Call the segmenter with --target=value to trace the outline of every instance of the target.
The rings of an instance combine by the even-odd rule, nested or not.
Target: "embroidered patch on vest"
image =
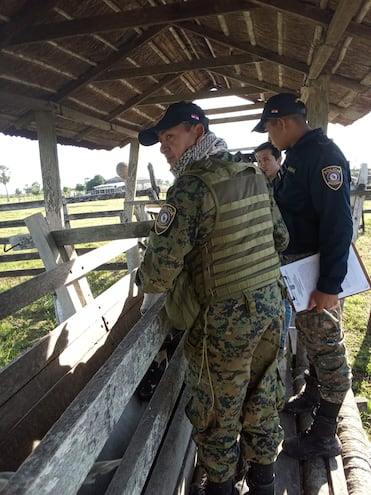
[[[166,232],[172,223],[175,217],[177,209],[173,205],[169,204],[164,204],[161,209],[156,219],[155,224],[155,230],[156,234],[160,235]]]
[[[331,189],[336,191],[337,190],[342,186],[343,182],[343,177],[342,168],[339,166],[329,166],[322,169],[322,174],[325,184]]]

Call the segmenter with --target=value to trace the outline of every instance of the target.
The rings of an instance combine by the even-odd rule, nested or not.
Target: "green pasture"
[[[361,414],[364,426],[371,439],[371,362],[370,358],[371,330],[366,331],[370,316],[371,300],[371,290],[346,299],[344,304],[343,323],[349,356],[353,371],[353,391],[356,396],[366,397],[368,401],[368,411]],[[0,322],[0,368],[4,366],[35,343],[41,337],[53,329],[56,325],[53,300],[52,296],[45,297]],[[70,213],[114,210],[121,211],[123,204],[123,199],[113,199],[115,200],[98,201],[67,205]],[[356,245],[369,274],[371,274],[371,214],[365,214],[365,233],[360,232]],[[87,275],[94,295],[99,294],[122,276],[123,272],[94,272]],[[102,225],[119,222],[119,216],[115,218],[109,218],[77,220],[71,222],[71,227],[80,227],[94,225]],[[21,219],[39,211],[43,213],[42,209],[1,212],[1,220]],[[1,270],[12,270],[26,267],[33,268],[42,266],[41,261],[34,261],[1,264]],[[0,278],[0,292],[20,283],[25,279],[19,278]],[[0,229],[0,236],[4,237],[22,232],[26,233],[28,228]],[[371,209],[371,200],[365,203],[365,209]],[[0,246],[0,260],[4,252]]]

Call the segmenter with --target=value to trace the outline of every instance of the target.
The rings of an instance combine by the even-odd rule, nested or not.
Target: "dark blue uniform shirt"
[[[353,232],[352,217],[350,205],[350,174],[349,165],[341,151],[320,129],[314,129],[305,134],[294,146],[286,151],[286,159],[283,165],[283,177],[279,184],[275,184],[275,198],[289,231],[290,241],[287,250],[282,254],[301,254],[313,252],[320,252],[320,274],[316,289],[329,294],[338,294],[341,290],[341,284],[346,274],[348,254]]]

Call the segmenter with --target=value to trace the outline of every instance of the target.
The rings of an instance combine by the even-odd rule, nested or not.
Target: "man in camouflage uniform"
[[[147,293],[168,292],[168,300],[172,301],[174,292],[181,293],[179,300],[196,299],[199,308],[188,323],[189,329],[184,350],[188,361],[187,383],[192,395],[185,411],[194,427],[194,439],[198,447],[198,460],[207,473],[206,487],[193,486],[191,493],[211,495],[231,495],[235,493],[234,476],[240,453],[250,464],[248,483],[251,495],[274,495],[274,461],[282,436],[277,409],[277,355],[283,315],[281,291],[278,283],[279,273],[278,251],[282,251],[288,243],[288,234],[277,207],[269,195],[265,178],[255,166],[237,160],[227,151],[225,142],[209,131],[207,119],[202,109],[193,103],[180,102],[170,106],[157,126],[140,132],[138,141],[145,146],[161,142],[161,148],[175,176],[175,182],[168,191],[166,203],[161,209],[150,234],[144,259],[137,273],[137,284]],[[171,307],[167,306],[168,314],[172,316]],[[189,278],[184,285],[184,275]]]
[[[304,103],[291,93],[281,93],[272,97],[266,102],[260,123],[253,129],[258,132],[268,132],[271,142],[280,150],[286,150],[286,158],[282,168],[285,174],[275,189],[275,197],[290,234],[290,242],[282,257],[286,263],[320,252],[320,270],[316,288],[311,295],[307,310],[296,315],[295,323],[306,349],[310,366],[310,374],[305,376],[306,386],[304,392],[290,399],[285,406],[286,412],[297,413],[317,409],[312,428],[298,436],[285,440],[282,447],[288,455],[303,460],[316,456],[333,457],[341,452],[340,442],[336,435],[338,413],[345,396],[351,385],[351,373],[347,358],[344,337],[340,322],[340,306],[338,298],[347,269],[347,262],[353,231],[350,203],[350,174],[349,165],[341,151],[320,129],[311,129],[306,122],[306,109]]]

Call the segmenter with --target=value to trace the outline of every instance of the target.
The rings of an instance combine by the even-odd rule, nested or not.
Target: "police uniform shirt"
[[[275,197],[289,231],[290,237],[289,245],[284,254],[298,254],[320,252],[320,276],[317,285],[317,289],[325,293],[336,294],[341,291],[341,283],[346,275],[348,252],[353,232],[352,217],[350,205],[350,175],[349,164],[340,150],[320,129],[314,129],[305,134],[293,147],[287,150],[285,163],[283,164],[284,176],[275,191]]]

